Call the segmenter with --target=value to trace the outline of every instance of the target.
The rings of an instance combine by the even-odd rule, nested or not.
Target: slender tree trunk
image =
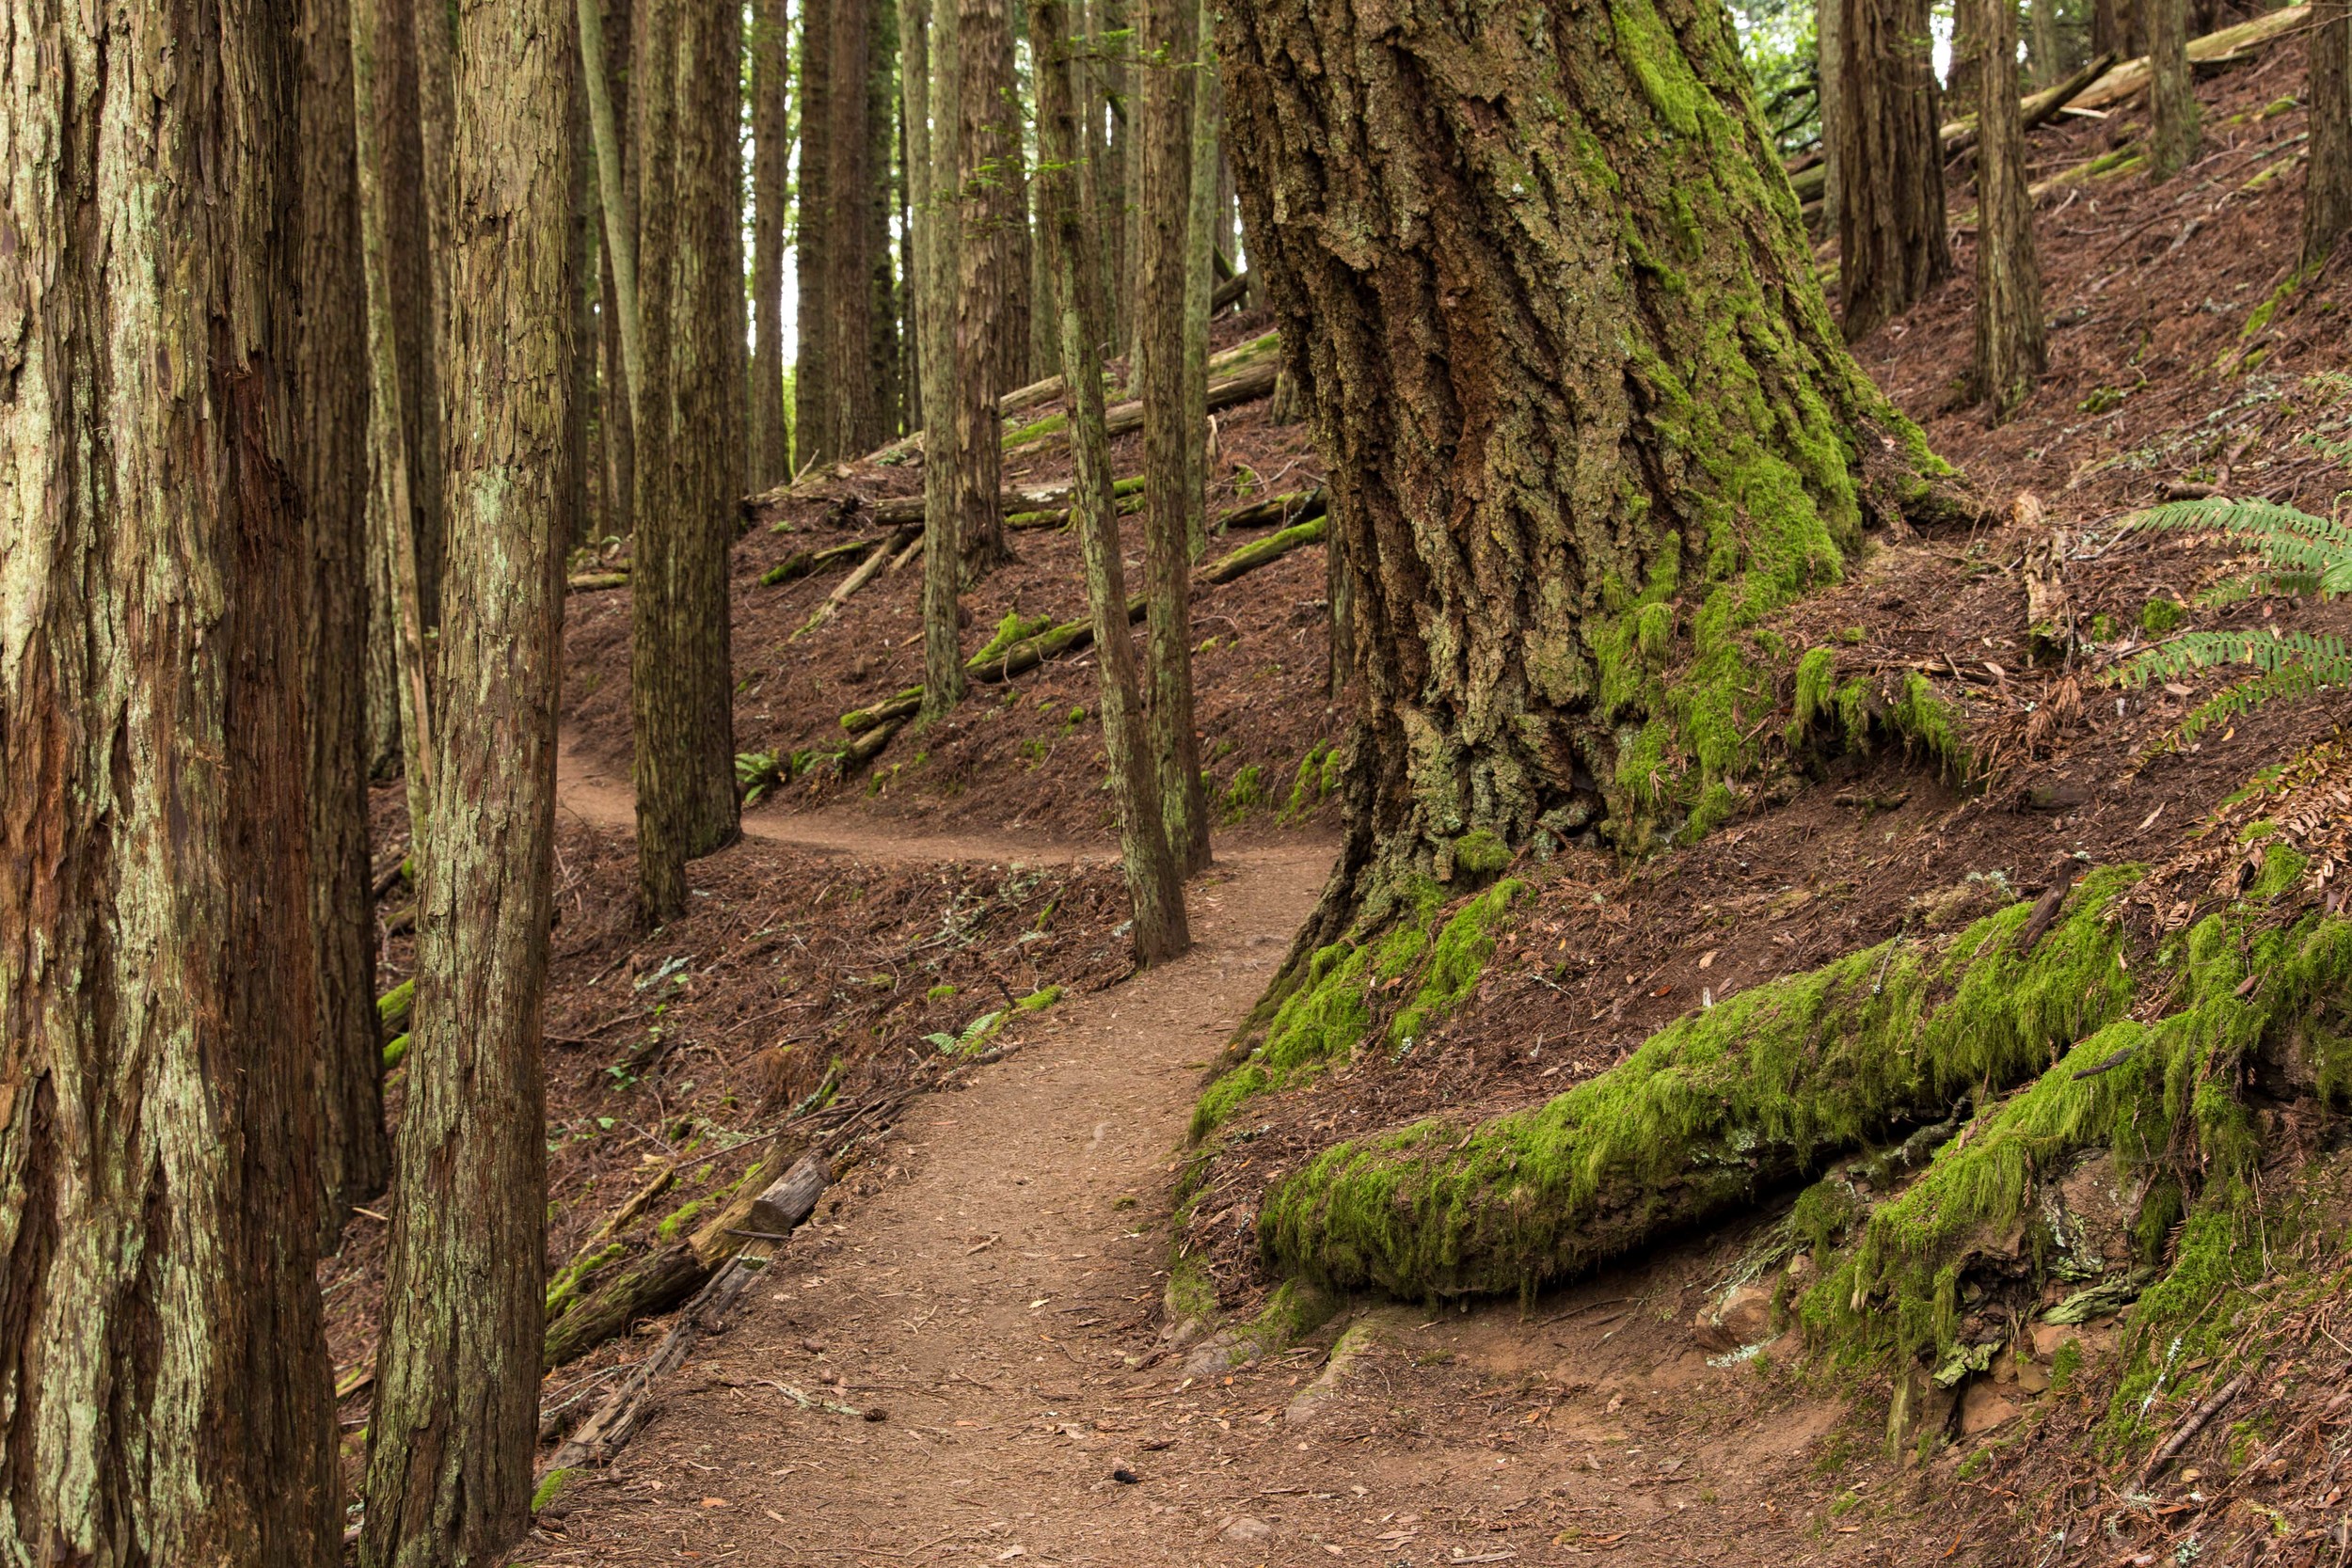
[[[959,642],[960,522],[959,451],[954,429],[958,401],[954,307],[961,233],[959,178],[961,133],[957,0],[905,0],[901,13],[904,87],[907,99],[916,267],[914,295],[924,427],[925,541],[922,617],[925,665],[924,694],[917,722],[930,723],[953,709],[964,692],[964,674]]]
[[[2047,362],[2039,264],[2025,166],[2025,145],[2016,78],[2016,23],[2014,0],[1963,0],[1963,8],[1973,13],[1969,35],[1979,42],[1979,122],[1976,154],[1979,216],[1976,256],[1975,341],[1971,382],[1974,394],[1988,403],[1994,422],[2002,422],[2026,399]]]
[[[1134,316],[1134,258],[1130,247],[1129,214],[1133,193],[1131,169],[1135,122],[1130,88],[1132,40],[1120,35],[1132,20],[1127,0],[1088,0],[1088,41],[1097,96],[1090,108],[1091,164],[1097,172],[1094,192],[1099,224],[1107,243],[1104,246],[1104,285],[1108,292],[1108,342],[1126,347],[1132,344]]]
[[[1029,182],[1029,228],[1031,246],[1028,367],[1040,377],[1053,373],[1060,362],[1059,335],[1061,306],[1055,290],[1055,268],[1045,255],[1044,228],[1048,222],[1042,191],[1046,172],[1041,150],[1041,166]],[[1037,47],[1032,35],[1032,70],[1041,73],[1046,68],[1037,57]]]
[[[866,195],[866,338],[863,345],[869,388],[854,451],[862,454],[887,443],[898,434],[901,396],[896,279],[893,264],[890,226],[897,186],[892,153],[897,135],[898,8],[895,0],[881,0],[875,7],[866,82],[867,99],[866,122],[869,175]]]
[[[834,10],[856,6],[858,0],[802,0],[798,153],[796,192],[799,216],[795,233],[797,352],[794,390],[794,470],[839,456],[834,448],[836,379],[829,357],[832,348],[830,292],[831,256],[836,237],[833,173]]]
[[[1745,673],[1743,626],[1844,568],[1869,516],[1963,515],[1915,429],[1867,382],[1833,325],[1723,9],[1687,0],[1612,0],[1608,28],[1556,0],[1537,11],[1415,1],[1379,14],[1294,0],[1230,0],[1218,12],[1228,131],[1241,181],[1254,269],[1263,268],[1330,477],[1332,524],[1352,585],[1359,707],[1343,857],[1285,973],[1359,923],[1384,918],[1409,876],[1470,884],[1494,875],[1551,811],[1603,806],[1621,842],[1644,845],[1730,769],[1772,702],[1771,679]],[[1717,675],[1668,678],[1667,657]]]
[[[2038,89],[2054,86],[2062,80],[2070,69],[2060,39],[2057,0],[2030,0],[2030,60],[2032,84]]]
[[[1149,600],[1152,747],[1158,765],[1162,811],[1171,852],[1186,876],[1209,863],[1209,831],[1193,717],[1189,599],[1191,579],[1187,522],[1202,433],[1185,404],[1185,292],[1192,179],[1192,60],[1197,59],[1198,0],[1144,0],[1140,82],[1142,162],[1136,344],[1143,361],[1147,584]]]
[[[1098,246],[1076,105],[1089,101],[1073,92],[1067,0],[1030,0],[1028,10],[1038,95],[1040,261],[1056,277],[1062,373],[1073,392],[1071,445],[1077,474],[1073,506],[1085,555],[1089,603],[1099,653],[1099,703],[1110,783],[1120,823],[1122,860],[1133,912],[1133,947],[1137,962],[1148,966],[1178,956],[1190,945],[1182,879],[1166,839],[1155,772],[1145,752],[1148,740],[1139,705],[1138,678],[1127,616],[1127,596],[1104,426],[1101,346],[1104,338]]]
[[[611,537],[627,538],[633,534],[635,493],[633,390],[628,377],[628,347],[623,337],[618,275],[625,263],[629,277],[629,332],[636,332],[634,164],[628,140],[634,124],[627,69],[632,38],[631,0],[604,0],[602,40],[606,69],[603,79],[612,129],[609,138],[619,175],[617,194],[604,182],[605,141],[598,140],[596,168],[600,193],[600,261],[598,285],[602,317],[600,353],[606,526]],[[596,136],[592,99],[592,137]]]
[[[866,0],[831,0],[833,29],[827,60],[828,147],[830,160],[824,181],[826,220],[824,297],[822,311],[809,321],[809,330],[826,334],[823,361],[834,385],[822,391],[822,401],[834,422],[825,449],[832,457],[853,458],[881,443],[866,438],[874,429],[876,394],[869,372],[872,271],[882,237],[874,230],[875,172],[869,161],[869,63],[873,38],[872,8]]]
[[[625,169],[620,119],[615,107],[614,73],[607,54],[607,41],[598,0],[576,0],[581,68],[595,152],[596,178],[602,201],[603,228],[618,315],[626,399],[632,396],[644,356],[633,230],[625,193]]]
[[[1017,72],[1016,31],[1025,24],[1020,0],[1008,0],[1008,21],[997,36],[999,57],[993,69],[1001,92],[996,113],[1004,152],[991,195],[1002,303],[997,327],[994,378],[1000,394],[1037,380],[1030,353],[1033,326],[1035,256],[1029,223],[1031,176],[1025,152],[1024,111]]]
[[[923,427],[920,337],[917,303],[921,274],[915,241],[915,212],[929,195],[929,127],[914,125],[914,103],[929,103],[928,85],[908,82],[903,68],[908,43],[905,32],[916,24],[911,13],[902,11],[899,21],[900,32],[899,166],[898,224],[900,285],[897,302],[899,323],[902,432],[913,433]]]
[[[997,404],[1005,295],[1000,187],[1010,151],[1005,119],[1010,100],[1009,0],[959,0],[961,156],[959,172],[962,230],[959,249],[955,304],[956,370],[953,414],[957,455],[958,521],[963,583],[970,585],[1009,559],[998,501],[1001,463],[1001,423]]]
[[[576,17],[564,0],[516,0],[462,10],[452,90],[450,196],[469,221],[453,229],[442,361],[449,369],[448,514],[453,524],[440,671],[463,709],[436,757],[435,799],[453,805],[436,818],[419,897],[418,978],[370,1437],[360,1560],[369,1568],[498,1563],[527,1528],[536,1431],[544,1275],[544,1111],[539,1053],[549,924],[562,587],[561,527],[573,352],[569,232]]]
[[[640,179],[639,282],[644,339],[644,386],[637,400],[639,499],[632,572],[631,679],[642,916],[649,925],[668,921],[685,907],[684,863],[737,837],[726,561],[734,537],[734,478],[741,469],[740,240],[737,215],[737,76],[716,54],[702,9],[683,0],[657,0],[640,7],[637,36]]]
[[[301,149],[299,222],[301,479],[311,575],[306,682],[310,703],[311,903],[322,1096],[319,1118],[320,1248],[335,1247],[351,1205],[381,1191],[389,1174],[380,1083],[382,1070],[374,992],[374,931],[369,841],[365,718],[369,441],[366,276],[362,265],[351,19],[348,0],[301,0],[297,145]]]
[[[591,504],[591,421],[596,400],[596,312],[600,293],[598,277],[601,216],[596,167],[583,72],[571,92],[573,146],[571,203],[570,302],[572,312],[572,388],[567,403],[569,427],[564,442],[566,457],[564,529],[558,541],[568,549],[585,545],[594,536],[596,520]],[[576,54],[575,71],[581,69]]]
[[[1842,26],[1845,0],[1815,0],[1817,41],[1818,100],[1824,173],[1821,233],[1832,238],[1839,235],[1842,207],[1842,122],[1844,86],[1842,48]]]
[[[786,0],[756,0],[751,36],[754,158],[753,191],[754,251],[753,289],[755,341],[752,372],[751,417],[752,490],[758,491],[790,478],[791,467],[783,401],[783,344],[782,304],[785,246],[787,243],[790,143],[787,94],[789,30]]]
[[[2188,0],[2147,0],[2143,7],[2153,74],[2151,92],[2153,124],[2149,146],[2150,180],[2161,182],[2181,170],[2194,156],[2199,147],[2201,115],[2186,52],[2188,25]]]
[[[1196,561],[1205,546],[1208,418],[1206,397],[1210,310],[1215,286],[1221,103],[1213,40],[1207,36],[1205,0],[1197,0],[1194,58],[1199,65],[1191,73],[1191,142],[1183,310],[1182,404],[1187,432],[1187,471],[1183,496],[1188,553]]]
[[[330,1388],[317,1291],[319,1068],[306,798],[312,764],[304,721],[307,559],[296,413],[297,6],[228,0],[198,28],[180,8],[131,0],[71,10],[10,0],[0,24],[0,117],[12,141],[8,231],[9,395],[0,402],[0,458],[12,479],[0,519],[8,634],[0,640],[0,1560],[85,1568],[329,1568],[340,1557]]]
[[[1907,310],[1953,270],[1947,233],[1935,85],[1928,55],[1929,24],[1927,0],[1841,0],[1842,95],[1840,108],[1840,283],[1846,337],[1853,342]]]
[[[2324,261],[2352,227],[2352,0],[2315,0],[2310,46],[2309,98],[2310,146],[2302,232],[2302,265],[2312,269]]]

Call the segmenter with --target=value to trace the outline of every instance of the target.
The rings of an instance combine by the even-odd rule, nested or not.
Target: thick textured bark
[[[1972,391],[1987,403],[1994,421],[2003,421],[2025,401],[2047,362],[2039,264],[2025,166],[2025,141],[2015,79],[2016,30],[2014,0],[1963,0],[1963,8],[1973,16],[1969,36],[1978,41],[1981,106],[1976,148],[1979,216],[1975,269],[1976,295]]]
[[[881,444],[873,413],[877,402],[869,370],[872,314],[871,276],[882,238],[874,224],[878,196],[868,114],[874,8],[866,0],[831,0],[833,29],[827,64],[828,167],[823,186],[825,221],[830,230],[823,248],[822,309],[806,326],[827,336],[822,359],[833,385],[822,391],[822,404],[833,422],[824,450],[843,459],[863,454]]]
[[[11,0],[0,24],[0,128],[8,142],[0,462],[11,478],[0,517],[0,1559],[14,1564],[328,1568],[340,1556],[331,1395],[316,1285],[318,1058],[310,923],[305,606],[310,592],[296,413],[297,20],[315,20],[285,0],[226,0],[194,26],[183,8],[129,0],[72,9]]]
[[[873,11],[866,85],[867,171],[864,214],[866,289],[865,388],[853,450],[862,454],[873,451],[898,435],[901,393],[897,288],[891,247],[891,218],[897,203],[892,152],[896,137],[898,20],[896,0],[877,0]]]
[[[2152,71],[2153,127],[2148,152],[2149,174],[2153,181],[2165,181],[2186,166],[2199,148],[2201,116],[2186,52],[2189,22],[2188,0],[2144,0],[2143,7]]]
[[[1189,501],[1195,489],[1202,428],[1184,397],[1186,250],[1191,213],[1192,71],[1186,65],[1197,56],[1198,0],[1143,0],[1142,58],[1136,69],[1140,80],[1141,167],[1136,349],[1142,362],[1147,588],[1150,600],[1151,736],[1159,776],[1163,819],[1175,863],[1188,875],[1209,863],[1208,810],[1201,783],[1191,680]]]
[[[960,114],[961,141],[958,183],[962,230],[956,259],[955,361],[952,417],[957,453],[957,515],[963,581],[970,584],[1009,558],[995,500],[1001,468],[1001,431],[997,404],[1005,289],[1005,249],[999,230],[1002,179],[1014,142],[1006,119],[1011,105],[1009,0],[955,0],[959,7]]]
[[[1953,270],[1947,233],[1936,91],[1928,54],[1929,23],[1927,0],[1842,0],[1839,196],[1840,282],[1845,334],[1856,341],[1915,304]]]
[[[2310,144],[2302,233],[2302,265],[2312,268],[2325,261],[2346,233],[2352,233],[2352,0],[2315,0],[2308,81]]]
[[[906,0],[901,11],[902,79],[906,95],[916,275],[914,288],[924,426],[924,564],[922,615],[925,674],[920,718],[927,722],[950,711],[961,698],[965,684],[959,642],[959,453],[953,429],[958,360],[953,310],[961,224],[958,199],[961,134],[957,0]]]
[[[1331,480],[1331,521],[1354,591],[1359,711],[1345,854],[1306,944],[1335,940],[1381,890],[1409,872],[1444,879],[1487,876],[1551,814],[1590,818],[1605,781],[1613,831],[1631,844],[1670,824],[1709,781],[1737,769],[1772,700],[1769,673],[1749,673],[1745,627],[1814,583],[1834,578],[1861,541],[1864,515],[1932,505],[1934,459],[1853,362],[1827,312],[1802,229],[1721,8],[1691,0],[1554,0],[1541,10],[1411,6],[1370,19],[1297,0],[1237,0],[1219,14],[1227,128],[1240,173],[1254,270],[1266,274],[1286,354],[1312,390],[1310,417]]]
[[[751,34],[754,159],[752,211],[754,229],[752,293],[755,343],[752,363],[749,442],[753,489],[761,489],[790,478],[789,440],[783,404],[783,257],[787,241],[790,144],[787,89],[788,23],[786,0],[756,0]]]
[[[332,1250],[352,1204],[381,1191],[389,1174],[389,1151],[382,1117],[380,1044],[377,1034],[364,721],[368,610],[368,423],[367,293],[360,238],[351,20],[348,0],[301,0],[298,144],[301,151],[299,221],[301,481],[311,577],[305,676],[310,706],[311,905],[322,1095],[318,1120],[321,1248]]]
[[[536,1432],[546,1194],[540,1036],[550,915],[564,493],[573,351],[569,232],[576,14],[566,0],[513,0],[461,9],[452,87],[450,199],[468,221],[453,228],[445,274],[452,302],[440,348],[448,377],[447,515],[453,523],[440,670],[454,722],[436,756],[437,813],[421,869],[417,980],[368,1459],[360,1560],[370,1568],[497,1563],[527,1528]]]
[[[1149,965],[1175,957],[1190,946],[1182,879],[1165,835],[1155,773],[1148,757],[1135,657],[1128,630],[1127,600],[1104,419],[1101,346],[1105,332],[1092,203],[1085,187],[1090,172],[1082,159],[1073,75],[1066,64],[1072,43],[1065,0],[1030,0],[1028,11],[1038,83],[1040,259],[1055,277],[1055,296],[1060,303],[1059,336],[1064,384],[1073,388],[1071,444],[1077,474],[1073,508],[1085,555],[1089,606],[1099,655],[1099,705],[1133,916],[1133,949],[1138,963]]]
[[[636,423],[639,492],[632,578],[631,681],[642,917],[664,922],[684,908],[684,863],[737,837],[726,562],[734,535],[733,477],[740,470],[742,356],[736,76],[725,40],[740,40],[739,19],[718,39],[699,8],[669,0],[640,8],[638,44],[640,204],[639,269],[644,361]]]
[[[834,445],[836,380],[832,363],[828,284],[835,232],[833,165],[834,11],[855,8],[855,0],[801,0],[799,138],[795,197],[800,216],[794,232],[797,340],[793,463],[796,471],[838,456]]]

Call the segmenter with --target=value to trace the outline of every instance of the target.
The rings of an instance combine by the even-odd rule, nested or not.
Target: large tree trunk
[[[2026,400],[2047,363],[2039,266],[2025,166],[2025,141],[2016,87],[2016,23],[2014,0],[1963,0],[1963,9],[1973,14],[1968,35],[1979,42],[1980,113],[1976,152],[1979,216],[1975,266],[1976,298],[1972,391],[1988,404],[1994,422],[2003,421]]]
[[[954,429],[957,376],[954,299],[961,226],[958,198],[961,133],[957,0],[906,0],[901,10],[903,81],[906,95],[916,275],[913,286],[924,418],[924,569],[921,610],[925,673],[919,721],[928,723],[953,710],[965,689],[959,641],[960,581],[958,447]]]
[[[964,584],[970,584],[1009,559],[996,500],[1001,468],[1001,424],[997,405],[1005,288],[1005,248],[996,224],[1002,209],[997,187],[1014,140],[1006,118],[1012,107],[1008,0],[940,0],[959,5],[961,235],[957,256],[953,422],[957,451],[958,523]]]
[[[1099,702],[1110,782],[1120,826],[1122,860],[1133,912],[1132,942],[1137,963],[1148,965],[1177,957],[1190,945],[1182,879],[1166,838],[1155,774],[1146,751],[1104,424],[1101,344],[1105,339],[1097,244],[1076,114],[1077,97],[1067,60],[1072,50],[1066,0],[1029,0],[1030,36],[1037,67],[1041,261],[1055,276],[1064,383],[1073,389],[1071,445],[1077,474],[1073,511],[1081,533],[1099,668]]]
[[[374,993],[374,931],[369,840],[365,708],[368,563],[368,306],[360,231],[351,21],[348,0],[302,0],[301,16],[299,261],[302,487],[311,574],[306,681],[310,711],[309,815],[311,847],[311,903],[322,1090],[320,1120],[321,1249],[333,1249],[352,1204],[382,1191],[390,1170],[382,1110],[381,1062]]]
[[[1150,601],[1151,746],[1158,767],[1162,814],[1171,852],[1186,876],[1207,865],[1210,856],[1208,819],[1194,721],[1191,671],[1189,515],[1202,431],[1184,400],[1185,299],[1192,176],[1192,61],[1198,53],[1198,0],[1142,0],[1142,51],[1136,71],[1140,78],[1142,148],[1138,236],[1136,356],[1141,361],[1145,458],[1146,577]]]
[[[874,8],[866,77],[867,171],[863,216],[865,283],[867,293],[864,351],[866,395],[861,406],[854,451],[862,454],[873,451],[898,436],[901,395],[896,280],[891,247],[891,218],[895,205],[892,150],[896,136],[898,21],[896,0],[879,0]]]
[[[1330,474],[1332,524],[1353,585],[1360,719],[1343,861],[1301,948],[1333,940],[1407,873],[1470,881],[1492,874],[1549,813],[1592,811],[1602,781],[1618,836],[1636,845],[1686,811],[1704,784],[1739,768],[1772,702],[1770,673],[1749,673],[1745,627],[1812,584],[1834,579],[1860,543],[1865,517],[1938,501],[1921,438],[1861,373],[1828,315],[1803,231],[1720,8],[1689,0],[1613,0],[1605,27],[1572,0],[1537,11],[1408,6],[1359,31],[1355,12],[1291,0],[1235,0],[1219,17],[1227,110],[1256,268],[1267,275],[1286,354],[1309,386],[1316,440]],[[1668,684],[1669,659],[1693,672]]]
[[[2153,123],[2149,144],[2148,163],[2151,181],[2163,182],[2186,166],[2199,149],[2201,114],[2186,53],[2188,34],[2188,0],[2146,0],[2143,8],[2152,70],[2152,107]]]
[[[856,0],[802,0],[798,154],[795,196],[800,215],[795,237],[797,341],[793,464],[796,471],[838,455],[834,445],[836,379],[829,357],[832,347],[829,287],[832,253],[836,238],[833,177],[834,11],[856,7]]]
[[[824,245],[823,309],[807,328],[826,335],[822,360],[833,384],[820,394],[834,424],[824,447],[831,455],[851,459],[880,446],[875,417],[876,392],[868,369],[873,324],[871,277],[882,236],[875,230],[876,172],[870,162],[869,98],[874,8],[865,0],[832,0],[833,31],[827,61],[828,168],[825,177],[823,219],[831,231]]]
[[[687,52],[709,45],[700,10],[682,0],[641,6],[638,21],[639,272],[644,385],[636,401],[639,493],[632,573],[631,680],[641,918],[660,925],[684,909],[684,863],[732,842],[739,830],[734,784],[727,559],[734,536],[733,477],[740,468],[742,369],[736,74]]]
[[[499,1563],[527,1528],[536,1432],[546,1201],[540,1036],[550,915],[564,487],[573,342],[568,230],[575,55],[564,40],[578,23],[569,0],[516,0],[461,12],[452,90],[450,198],[468,220],[453,229],[446,274],[452,304],[441,343],[451,413],[445,467],[452,547],[439,669],[459,713],[437,756],[434,799],[453,804],[437,816],[421,869],[417,984],[370,1436],[360,1560],[370,1568]]]
[[[752,122],[755,146],[753,182],[754,258],[752,290],[756,349],[753,355],[749,440],[754,491],[762,490],[791,477],[788,435],[783,405],[783,261],[787,222],[790,143],[787,94],[788,22],[786,0],[756,0],[750,41],[752,59]]]
[[[1927,0],[1840,0],[1841,96],[1839,110],[1841,194],[1839,198],[1840,282],[1845,337],[1854,342],[1908,309],[1953,270],[1947,235],[1938,107],[1928,51],[1929,23]]]
[[[327,1568],[338,1560],[341,1516],[328,1374],[317,1289],[319,1069],[306,799],[312,762],[304,718],[308,560],[294,373],[305,358],[297,328],[297,6],[229,0],[195,27],[183,8],[131,0],[70,9],[10,0],[0,22],[0,118],[11,139],[8,282],[8,396],[0,402],[0,457],[11,478],[0,522],[8,631],[0,648],[0,1560],[93,1567]]]
[[[2345,234],[2352,231],[2352,0],[2314,0],[2308,84],[2310,143],[2302,234],[2302,266],[2312,269],[2324,261]]]

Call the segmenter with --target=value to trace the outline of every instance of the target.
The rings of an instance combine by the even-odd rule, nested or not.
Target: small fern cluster
[[[2119,667],[2113,678],[2126,687],[2182,680],[2221,667],[2248,668],[2252,673],[2191,711],[2174,733],[2174,741],[2186,743],[2214,723],[2276,700],[2304,696],[2326,688],[2352,684],[2352,654],[2341,638],[2264,626],[2261,630],[2188,631],[2164,641]],[[2352,590],[2352,526],[2268,501],[2216,498],[2162,505],[2139,516],[2137,527],[2182,531],[2219,531],[2253,548],[2262,566],[2218,584],[2201,597],[2207,608],[2239,602],[2259,593],[2310,594],[2330,599]]]

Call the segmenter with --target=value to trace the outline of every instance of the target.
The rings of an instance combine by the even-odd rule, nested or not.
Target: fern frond
[[[2279,579],[2287,575],[2310,579],[2320,593],[2330,596],[2352,591],[2352,527],[2288,506],[2263,499],[2245,500],[2219,497],[2163,504],[2133,519],[2135,527],[2171,531],[2219,531],[2255,548],[2270,571],[2275,591],[2294,592]]]
[[[2237,683],[2206,701],[2185,717],[2170,737],[2175,744],[2191,743],[2210,726],[2276,700],[2305,696],[2324,686],[2306,666],[2289,664]]]

